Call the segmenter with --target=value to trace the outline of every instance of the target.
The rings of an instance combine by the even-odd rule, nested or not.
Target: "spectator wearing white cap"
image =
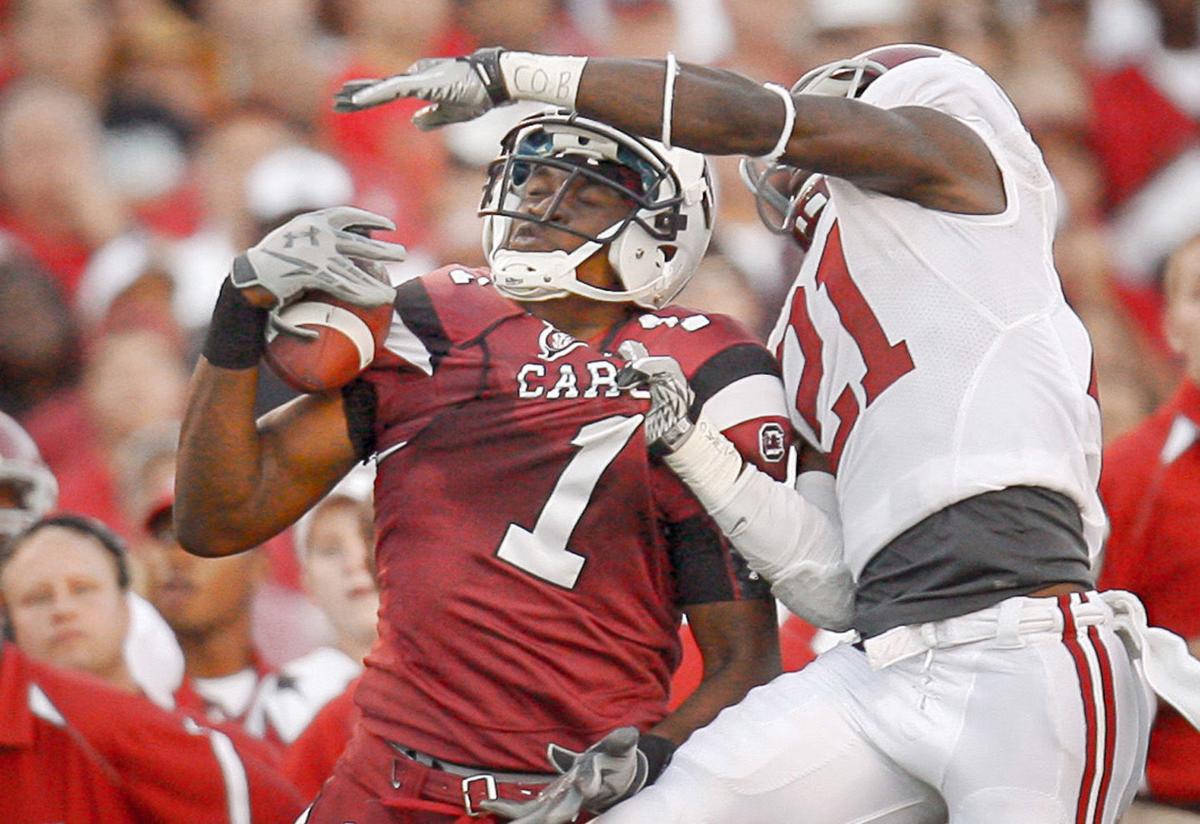
[[[292,743],[326,703],[340,694],[362,671],[362,660],[375,640],[379,599],[374,579],[373,559],[374,537],[372,493],[375,471],[372,463],[350,472],[331,492],[296,524],[294,539],[306,591],[327,618],[334,631],[335,645],[319,648],[282,666],[276,673],[266,677],[244,722],[250,733],[284,744]]]

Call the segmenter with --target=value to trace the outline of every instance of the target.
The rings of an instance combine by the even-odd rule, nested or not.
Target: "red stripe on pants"
[[[1077,629],[1071,607],[1071,596],[1066,594],[1056,597],[1063,616],[1063,641],[1072,657],[1080,684],[1085,724],[1085,762],[1080,787],[1075,820],[1077,824],[1089,824],[1087,817],[1088,804],[1096,774],[1098,742],[1097,713],[1092,678],[1086,657],[1078,638]]]
[[[1117,727],[1114,682],[1110,658],[1096,626],[1088,627],[1088,637],[1092,644],[1099,665],[1102,695],[1104,702],[1105,732],[1105,744],[1103,757],[1101,782],[1093,824],[1102,824],[1105,806],[1113,769]]]

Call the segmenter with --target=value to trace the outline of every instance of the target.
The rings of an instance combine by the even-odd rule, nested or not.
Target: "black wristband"
[[[257,366],[265,348],[265,330],[270,310],[257,307],[248,302],[239,288],[226,278],[215,306],[202,351],[206,359],[215,366],[228,369],[247,369]]]
[[[639,735],[638,748],[647,758],[647,776],[643,786],[647,786],[653,783],[670,762],[676,747],[674,743],[667,738],[647,733],[643,733]]]
[[[503,79],[499,61],[500,55],[506,50],[500,47],[478,48],[474,53],[458,59],[464,60],[479,72],[491,102],[495,105],[499,105],[509,102],[511,98]]]

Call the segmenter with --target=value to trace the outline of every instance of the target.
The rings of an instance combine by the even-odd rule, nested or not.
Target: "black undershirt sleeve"
[[[698,515],[664,527],[676,584],[676,604],[681,607],[698,604],[724,601],[757,599],[771,597],[769,585],[750,570],[743,559],[735,552],[710,518]]]
[[[375,431],[375,419],[377,400],[375,386],[365,379],[357,378],[342,388],[341,393],[346,417],[349,436],[359,460],[364,463],[376,452]]]

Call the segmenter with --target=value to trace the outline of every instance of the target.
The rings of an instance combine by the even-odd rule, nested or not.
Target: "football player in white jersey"
[[[717,70],[661,61],[593,59],[483,49],[468,57],[423,61],[403,76],[347,84],[334,105],[352,111],[406,95],[432,102],[413,117],[422,128],[468,119],[509,100],[536,100],[572,108],[630,131],[703,152],[749,155],[742,172],[768,224],[808,249],[770,342],[782,360],[795,427],[826,455],[836,474],[834,488],[792,488],[746,468],[704,419],[686,418],[688,387],[670,360],[632,349],[627,379],[648,383],[656,400],[646,433],[787,605],[828,627],[853,626],[861,640],[832,649],[804,670],[760,687],[689,741],[657,784],[602,816],[603,822],[928,822],[1115,823],[1130,802],[1141,773],[1150,718],[1142,678],[1191,718],[1200,718],[1200,700],[1182,680],[1200,677],[1178,638],[1146,626],[1144,612],[1132,595],[1093,591],[1093,567],[1106,526],[1096,491],[1100,465],[1100,421],[1088,334],[1066,303],[1051,257],[1056,208],[1053,185],[1043,159],[1007,96],[980,68],[953,54],[927,46],[883,46],[810,72],[790,90]],[[537,800],[516,813],[527,824],[563,822]]]

